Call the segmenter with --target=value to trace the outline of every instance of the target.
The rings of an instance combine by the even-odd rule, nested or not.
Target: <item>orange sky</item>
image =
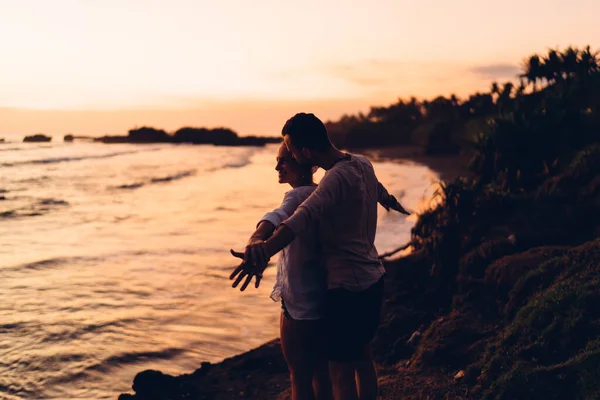
[[[397,0],[305,0],[298,2],[275,0],[105,0],[101,1],[61,0],[0,0],[0,135],[42,132],[59,135],[71,132],[81,134],[123,133],[132,126],[149,125],[173,130],[185,125],[230,127],[242,134],[277,134],[286,118],[298,111],[311,111],[326,119],[393,102],[398,97],[463,94],[488,88],[491,81],[513,79],[523,58],[534,52],[541,52],[549,47],[570,45],[600,47],[599,2],[591,0],[506,0],[502,2],[427,0],[412,2]]]

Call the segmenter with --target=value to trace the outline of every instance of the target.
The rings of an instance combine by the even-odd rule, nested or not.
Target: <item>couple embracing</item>
[[[257,288],[270,258],[280,252],[276,282],[271,298],[282,303],[280,331],[282,350],[290,372],[293,400],[315,399],[364,400],[377,398],[377,377],[369,346],[379,323],[385,271],[374,245],[377,221],[377,204],[405,214],[409,214],[377,179],[370,161],[365,157],[343,152],[332,145],[323,122],[313,114],[299,113],[288,120],[282,130],[284,141],[278,152],[276,168],[279,174],[279,182],[288,184],[293,188],[286,193],[280,207],[268,213],[260,220],[243,253],[231,252],[244,261],[231,274],[235,287],[243,281],[243,291],[254,277]],[[318,186],[313,182],[313,173],[319,166],[327,171]]]

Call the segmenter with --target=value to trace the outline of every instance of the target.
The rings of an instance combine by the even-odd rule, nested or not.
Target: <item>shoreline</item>
[[[119,396],[119,400],[142,400],[159,398],[180,399],[213,399],[226,400],[243,398],[273,400],[290,399],[290,382],[287,367],[281,352],[279,338],[275,338],[257,347],[215,363],[204,362],[193,373],[176,376],[171,376],[155,370],[142,371],[135,376],[132,388],[135,394],[124,393]],[[368,156],[373,161],[388,161],[402,163],[414,163],[424,165],[439,174],[441,180],[449,182],[467,172],[465,157],[456,155],[452,156],[424,156],[420,148],[412,146],[373,149],[353,149],[348,151]],[[386,350],[395,344],[384,337],[378,332],[373,344],[373,351],[377,366],[381,388],[381,399],[397,397],[386,397],[397,391],[398,370],[384,365],[378,361],[386,358]],[[385,304],[389,304],[391,289],[394,285],[389,278],[395,274],[389,272],[397,269],[397,261],[383,261],[387,270]],[[382,314],[382,322],[394,318],[395,312],[385,305]],[[413,381],[420,378],[415,376],[405,378]],[[450,382],[452,377],[437,377]]]
[[[373,161],[388,161],[402,163],[407,163],[424,165],[440,175],[440,179],[445,182],[450,182],[459,177],[470,174],[467,167],[469,159],[467,155],[425,155],[422,148],[417,146],[395,146],[391,147],[356,149],[351,149],[350,152],[354,152],[368,156]]]

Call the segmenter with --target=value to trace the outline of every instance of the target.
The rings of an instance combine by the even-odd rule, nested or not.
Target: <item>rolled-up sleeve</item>
[[[314,192],[301,204],[291,216],[281,223],[285,225],[293,231],[296,236],[297,236],[313,225],[318,222],[324,212],[339,203],[343,195],[343,176],[337,171],[333,171],[325,175]]]
[[[276,209],[272,211],[267,213],[260,219],[258,223],[265,221],[269,222],[276,227],[292,215],[299,205],[300,201],[299,197],[294,191],[290,191],[285,194],[281,205]]]

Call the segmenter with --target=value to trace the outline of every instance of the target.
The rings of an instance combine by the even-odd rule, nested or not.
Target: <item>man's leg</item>
[[[326,305],[326,316],[325,320],[326,326],[330,374],[333,388],[333,400],[358,400],[358,396],[355,373],[355,363],[359,358],[355,346],[356,340],[355,335],[357,328],[354,316],[356,311],[355,294],[345,289],[328,290]]]
[[[332,384],[330,376],[329,365],[328,361],[323,357],[318,361],[316,366],[312,384],[316,399],[319,400],[333,400],[332,388]]]
[[[376,400],[378,396],[378,385],[377,374],[370,349],[370,344],[376,332],[380,321],[384,284],[383,276],[379,281],[363,292],[359,293],[360,315],[361,322],[360,327],[360,334],[361,340],[359,346],[355,364],[358,395],[360,400]]]
[[[331,376],[335,400],[357,399],[364,400],[373,400],[377,398],[378,388],[376,371],[372,359],[369,345],[377,329],[379,322],[383,292],[383,278],[362,292],[353,292],[343,289],[328,290],[326,306],[326,318]]]
[[[330,364],[330,373],[333,386],[333,396],[334,400],[358,400],[358,396],[355,375],[355,366],[353,362],[346,363],[331,361]]]
[[[363,352],[363,358],[355,363],[356,379],[359,400],[376,400],[378,395],[378,384],[376,368],[373,362],[369,346],[366,346]]]

